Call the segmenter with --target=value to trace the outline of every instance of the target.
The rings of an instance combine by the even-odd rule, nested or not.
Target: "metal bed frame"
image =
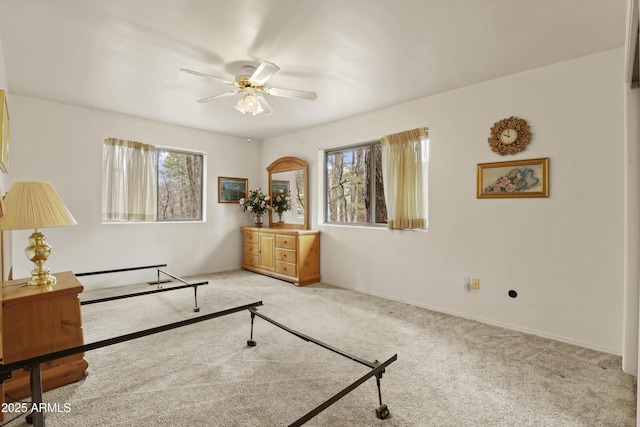
[[[390,414],[388,407],[382,402],[381,385],[381,380],[386,367],[397,360],[397,353],[383,362],[376,361],[371,362],[338,349],[328,344],[292,329],[258,312],[257,307],[262,306],[262,300],[248,304],[242,305],[200,316],[99,341],[54,352],[6,364],[0,364],[0,383],[10,378],[13,370],[22,369],[30,371],[31,405],[32,411],[27,417],[27,421],[37,427],[44,427],[45,425],[42,382],[41,375],[41,364],[57,359],[117,344],[224,316],[246,310],[250,311],[251,325],[250,339],[246,341],[248,346],[253,347],[258,344],[253,337],[254,318],[258,317],[291,334],[370,368],[367,373],[289,425],[289,427],[295,427],[303,425],[368,380],[375,376],[377,385],[379,406],[375,410],[376,416],[381,419],[386,419]],[[79,274],[75,276],[112,273],[147,268],[158,268],[158,278],[161,272],[185,284],[181,286],[128,294],[83,302],[82,305],[92,304],[193,287],[195,297],[198,286],[209,283],[205,282],[190,284],[159,269],[167,264]],[[194,311],[199,311],[196,300]]]
[[[161,269],[160,267],[166,267],[168,264],[159,264],[149,266],[135,267],[80,273],[74,275],[77,277],[116,273],[130,271],[155,268],[157,271],[157,286],[156,290],[146,291],[92,300],[81,302],[81,305],[86,305],[128,298],[181,289],[193,287],[194,291],[194,312],[198,312],[200,311],[197,300],[197,290],[198,286],[209,284],[207,281],[196,283],[189,283],[180,278]],[[161,273],[184,284],[181,286],[174,286],[170,288],[162,288],[160,277]]]

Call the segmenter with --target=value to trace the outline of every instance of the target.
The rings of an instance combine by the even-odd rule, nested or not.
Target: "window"
[[[203,155],[199,153],[190,153],[164,149],[156,149],[157,161],[157,221],[179,221],[202,220],[203,169]]]
[[[383,137],[380,140],[325,152],[325,219],[326,223],[380,226],[385,225],[390,229],[407,230],[427,230],[428,128],[417,128]]]
[[[151,145],[105,137],[103,152],[103,221],[112,222],[196,221],[203,219],[203,195],[204,153],[190,152],[164,148],[157,148]]]
[[[328,223],[343,223],[367,225],[383,225],[387,223],[387,213],[385,201],[382,171],[382,154],[380,141],[372,142],[344,149],[328,151],[325,153],[326,177],[326,194],[325,217]]]

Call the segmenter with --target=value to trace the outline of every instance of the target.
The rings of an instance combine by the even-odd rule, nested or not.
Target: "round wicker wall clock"
[[[515,154],[524,150],[529,143],[532,137],[529,126],[525,120],[513,116],[496,122],[491,129],[491,134],[488,141],[492,151],[501,155],[510,154]]]

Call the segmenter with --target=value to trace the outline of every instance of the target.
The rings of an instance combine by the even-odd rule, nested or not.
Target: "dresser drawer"
[[[291,263],[280,261],[276,261],[276,272],[282,274],[290,276],[297,276],[297,272],[296,265]]]
[[[276,241],[275,246],[278,248],[296,249],[296,236],[276,235]]]
[[[258,257],[257,255],[245,254],[247,253],[243,254],[243,259],[242,264],[248,266],[253,267],[257,267],[258,265]]]
[[[277,261],[283,261],[291,263],[296,263],[296,251],[294,250],[288,249],[276,248],[275,256]]]
[[[257,244],[258,242],[258,234],[257,232],[249,231],[243,231],[243,242],[246,243],[253,243]]]
[[[258,253],[259,249],[258,244],[246,243],[246,241],[243,245],[243,253],[245,254],[254,255],[258,255]]]

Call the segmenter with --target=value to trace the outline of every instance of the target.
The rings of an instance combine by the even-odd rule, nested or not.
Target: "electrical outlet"
[[[478,278],[472,278],[471,281],[471,289],[478,290],[480,289],[480,279]]]
[[[470,277],[468,276],[464,276],[462,279],[462,289],[466,291],[469,291],[470,289]]]

